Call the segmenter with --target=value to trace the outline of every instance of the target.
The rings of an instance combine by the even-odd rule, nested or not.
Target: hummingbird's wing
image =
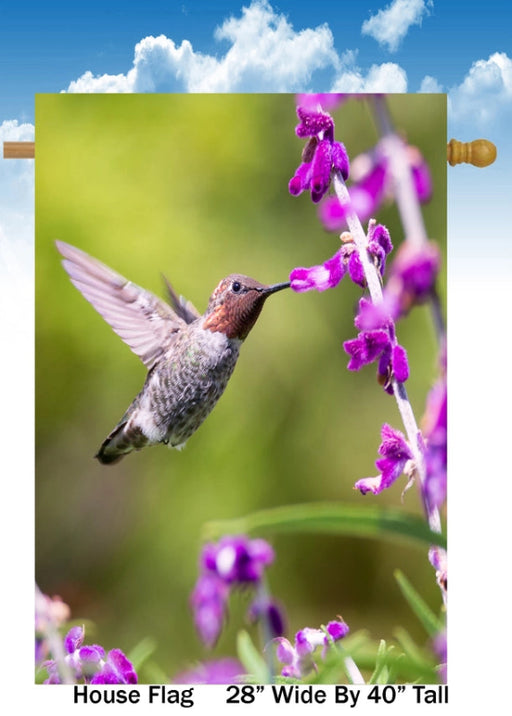
[[[99,261],[79,249],[61,241],[56,241],[57,249],[64,258],[62,263],[72,282],[75,286],[113,329],[143,362],[150,369],[171,344],[176,333],[186,326],[186,321],[167,304],[150,292],[132,283]]]
[[[200,317],[200,314],[193,304],[182,296],[178,297],[168,279],[163,274],[163,279],[166,287],[171,305],[175,312],[188,324]]]

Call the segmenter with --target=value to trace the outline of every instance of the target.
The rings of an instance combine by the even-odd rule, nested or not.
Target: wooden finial
[[[15,158],[35,158],[35,143],[26,141],[19,142],[11,141],[5,141],[3,144],[3,159]]]
[[[497,154],[496,146],[491,142],[485,139],[479,139],[466,143],[451,139],[447,146],[447,160],[451,166],[462,163],[469,163],[478,167],[485,167],[491,164],[495,161]]]

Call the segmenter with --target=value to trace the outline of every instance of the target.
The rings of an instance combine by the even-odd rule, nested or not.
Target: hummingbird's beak
[[[259,290],[266,296],[271,294],[290,287],[290,282],[284,282],[265,287]]]

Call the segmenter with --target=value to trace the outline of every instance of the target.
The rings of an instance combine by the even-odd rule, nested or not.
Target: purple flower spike
[[[276,656],[280,662],[286,665],[290,665],[293,663],[296,653],[294,648],[287,638],[283,637],[280,637],[275,640],[277,644]]]
[[[347,369],[355,371],[372,362],[378,361],[377,373],[379,382],[387,393],[393,393],[392,377],[394,376],[398,382],[403,382],[409,378],[409,370],[406,351],[396,340],[393,320],[389,314],[387,300],[377,305],[362,297],[359,304],[359,312],[355,319],[355,326],[361,330],[356,338],[344,342],[343,346],[350,359]]]
[[[358,329],[363,331],[386,327],[389,322],[389,316],[387,312],[386,307],[383,303],[379,304],[375,304],[370,300],[363,297],[359,302],[359,308],[358,313],[354,321],[355,325]]]
[[[109,652],[106,661],[104,648],[96,644],[83,646],[84,632],[83,627],[73,627],[64,638],[64,645],[67,652],[65,659],[73,675],[76,682],[96,684],[122,684],[137,683],[137,675],[131,663],[120,649],[114,649]],[[56,660],[49,660],[42,665],[47,669],[49,677],[44,683],[48,684],[60,684],[60,677]]]
[[[428,504],[433,507],[441,507],[446,500],[447,488],[447,390],[445,370],[446,366],[442,365],[442,376],[428,394],[426,410],[422,420],[423,433],[426,443],[425,457],[426,471],[425,492]]]
[[[305,292],[314,289],[321,291],[337,286],[343,277],[346,270],[343,260],[341,250],[323,264],[308,268],[300,267],[293,270],[290,275],[291,288],[296,292]]]
[[[409,369],[406,350],[400,345],[398,344],[393,347],[391,360],[392,364],[392,370],[398,382],[405,382],[409,376]]]
[[[51,598],[37,590],[35,604],[35,658],[36,664],[39,664],[49,656],[50,648],[47,638],[49,622],[55,627],[58,627],[66,622],[70,616],[70,608],[58,597]]]
[[[199,578],[192,593],[190,602],[194,612],[194,622],[201,639],[206,646],[213,647],[217,641],[225,619],[227,598],[229,593],[229,587],[215,575],[205,574]]]
[[[391,240],[389,232],[385,226],[381,224],[373,224],[370,222],[368,233],[368,240],[375,242],[382,247],[383,252],[387,255],[394,249]]]
[[[348,189],[351,207],[363,223],[376,213],[384,195],[386,175],[385,164],[377,163],[372,169],[360,182],[351,185]],[[349,207],[341,204],[335,196],[329,198],[319,207],[319,216],[325,228],[330,231],[341,231],[346,225],[346,214]]]
[[[249,540],[244,536],[238,536],[232,537],[228,536],[221,539],[218,544],[208,544],[203,548],[202,557],[202,563],[206,569],[213,572],[227,584],[234,582],[256,582],[260,580],[263,572],[263,568],[272,562],[274,558],[273,550],[268,543],[263,540]]]
[[[363,495],[371,492],[374,494],[378,494],[390,486],[403,472],[407,462],[412,459],[413,455],[404,435],[387,424],[384,424],[381,430],[381,434],[382,442],[379,447],[378,451],[383,457],[377,460],[375,464],[380,473],[377,477],[364,478],[356,482],[354,488],[360,490]]]
[[[368,234],[368,253],[373,256],[377,263],[377,266],[382,277],[384,274],[386,261],[386,257],[391,251],[393,247],[388,230],[381,224],[374,224],[372,220],[369,225]]]
[[[342,175],[344,180],[347,180],[349,173],[349,160],[347,152],[344,145],[340,142],[332,142],[332,164],[333,168],[339,170]]]
[[[136,684],[138,680],[137,675],[131,663],[120,649],[112,649],[108,654],[106,662],[102,668],[91,680],[91,684]]]
[[[81,669],[84,676],[94,676],[98,670],[101,668],[105,654],[104,649],[98,645],[93,645],[91,646],[85,646],[80,648],[77,655],[78,659],[77,660],[81,665]]]
[[[349,370],[356,371],[365,365],[372,362],[389,346],[390,340],[387,331],[380,329],[369,331],[361,332],[356,339],[345,341],[343,345],[344,349],[350,356],[350,360],[347,366]]]
[[[263,618],[268,626],[273,638],[282,636],[285,632],[284,619],[284,614],[282,608],[273,600],[266,596],[260,597],[258,595],[249,608],[248,617],[251,622],[256,622]]]
[[[348,262],[348,269],[351,280],[356,284],[364,288],[366,287],[366,279],[363,267],[361,260],[357,251],[353,251],[350,255]]]
[[[69,630],[64,640],[64,645],[66,650],[68,654],[72,654],[75,650],[80,648],[83,642],[84,638],[84,632],[83,628],[79,626],[75,626]]]
[[[439,674],[442,681],[445,685],[447,682],[447,638],[446,631],[442,631],[436,635],[433,641],[433,647],[440,660],[439,669]]]
[[[319,104],[313,107],[309,101],[306,105],[296,108],[301,123],[296,127],[296,134],[301,138],[310,138],[303,152],[302,161],[289,183],[289,190],[292,195],[297,195],[306,189],[310,189],[313,202],[318,203],[329,189],[332,170],[339,171],[346,180],[349,172],[349,162],[348,155],[343,144],[334,140],[334,122],[331,116],[319,108]]]
[[[351,166],[351,175],[354,182],[348,189],[353,209],[361,221],[365,221],[376,214],[382,204],[391,194],[392,185],[388,163],[378,144],[373,150],[355,157]],[[424,202],[429,201],[432,191],[432,186],[429,169],[417,147],[407,146],[407,155],[411,169],[413,182],[419,201]],[[346,207],[341,206],[336,197],[329,197],[320,207],[319,212],[320,218],[326,229],[330,231],[341,231],[346,225]]]
[[[349,633],[349,628],[347,624],[342,620],[340,621],[332,621],[327,624],[326,628],[327,632],[331,638],[335,641],[345,637]]]
[[[282,676],[301,678],[317,667],[316,666],[313,656],[318,647],[322,647],[321,657],[324,659],[328,650],[332,644],[348,634],[349,628],[342,619],[329,622],[325,630],[306,627],[296,633],[294,646],[285,638],[279,638],[274,641],[277,643],[276,656],[281,663],[285,665],[281,672]]]
[[[332,158],[331,146],[331,142],[325,139],[320,141],[317,145],[311,165],[311,190],[312,200],[316,203],[320,200],[327,191],[330,183]]]
[[[325,200],[318,208],[320,219],[324,226],[329,231],[337,231],[344,227],[346,223],[345,219],[349,205],[342,205],[336,196],[328,196]]]
[[[432,294],[440,267],[440,252],[435,243],[430,242],[420,247],[416,247],[408,242],[404,242],[399,249],[390,268],[389,277],[386,289],[386,295],[393,299],[395,306],[395,318],[406,315],[412,306],[424,303]]]
[[[311,167],[311,162],[305,162],[298,167],[294,176],[289,183],[289,190],[292,195],[299,195],[303,191],[309,189],[309,178]]]
[[[432,192],[432,182],[429,167],[419,149],[415,146],[409,145],[407,148],[407,154],[410,164],[413,181],[419,201],[423,203],[427,202],[431,198]]]
[[[261,583],[265,568],[274,561],[274,550],[264,539],[249,540],[245,535],[223,537],[218,543],[208,543],[203,548],[200,560],[200,574],[190,599],[190,604],[194,612],[194,619],[197,630],[201,639],[206,646],[213,647],[218,639],[227,614],[227,607],[230,591],[239,586],[245,587],[250,586],[258,587]],[[264,606],[261,598],[248,611],[254,617],[265,618],[270,628],[279,631],[282,627],[282,618],[276,605],[269,600]]]

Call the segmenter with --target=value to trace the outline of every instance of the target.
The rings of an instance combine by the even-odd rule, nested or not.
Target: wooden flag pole
[[[3,144],[3,155],[4,159],[35,158],[35,142],[21,142],[5,141]]]
[[[478,167],[484,167],[488,166],[494,162],[497,155],[497,151],[495,145],[490,141],[483,139],[479,139],[466,143],[451,139],[447,146],[447,160],[451,166],[462,163],[468,163]],[[3,155],[4,159],[12,159],[35,158],[35,142],[23,142],[5,141],[3,144]]]

